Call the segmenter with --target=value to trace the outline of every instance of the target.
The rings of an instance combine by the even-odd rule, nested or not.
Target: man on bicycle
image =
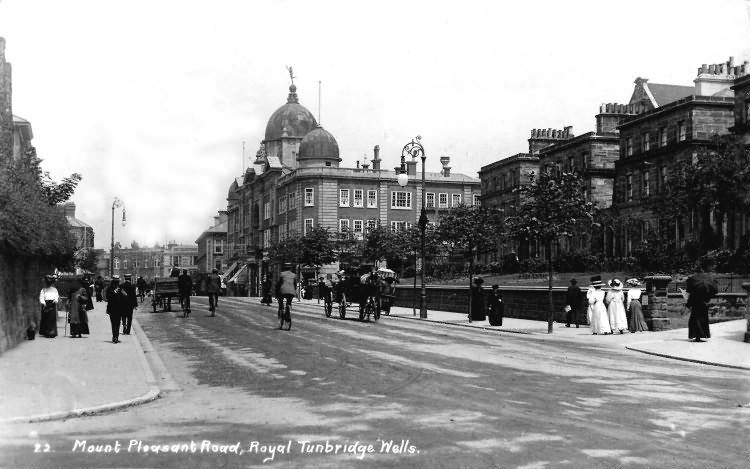
[[[290,306],[293,298],[295,296],[297,287],[296,275],[291,270],[293,266],[289,263],[284,263],[282,267],[282,271],[276,284],[276,295],[279,302],[279,311],[283,311],[284,305],[284,300],[286,300],[288,306]]]
[[[188,273],[187,269],[183,269],[181,274],[178,278],[178,290],[180,298],[180,303],[182,307],[183,311],[183,317],[188,317],[191,312],[190,301],[190,297],[192,293],[192,277]]]
[[[145,298],[146,283],[142,276],[138,276],[137,280],[136,281],[136,285],[138,292],[138,296],[140,299],[140,301],[142,304]]]
[[[327,309],[332,302],[332,295],[333,285],[331,281],[325,278],[325,276],[320,276],[318,286],[319,299],[324,299],[324,305]]]
[[[207,292],[209,299],[209,309],[211,313],[211,316],[215,316],[215,311],[218,304],[218,296],[221,289],[221,279],[218,273],[218,269],[213,269],[212,273],[208,277],[206,281]]]

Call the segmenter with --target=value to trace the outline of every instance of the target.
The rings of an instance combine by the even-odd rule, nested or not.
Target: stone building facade
[[[202,233],[195,241],[198,247],[197,270],[202,273],[209,273],[216,269],[222,272],[227,269],[227,263],[225,259],[227,240],[227,232],[228,216],[226,211],[219,211],[219,215],[214,218],[214,224]]]
[[[727,63],[708,66],[704,65],[699,69],[692,94],[643,113],[629,117],[620,126],[620,157],[616,164],[615,185],[613,195],[613,212],[623,217],[637,220],[638,226],[621,227],[616,233],[610,233],[612,242],[608,245],[608,255],[626,255],[652,231],[669,230],[673,234],[676,247],[684,247],[686,242],[697,239],[702,221],[713,215],[692,212],[673,223],[659,217],[656,205],[670,203],[664,197],[664,190],[671,169],[676,162],[694,160],[698,154],[715,148],[720,137],[728,135],[735,122],[735,102],[732,86],[739,73],[744,73],[744,66],[735,67],[731,58]],[[724,238],[730,248],[734,248],[739,239],[727,232],[727,226],[713,227],[730,235]]]
[[[357,236],[363,236],[368,228],[383,224],[397,230],[417,223],[422,205],[421,173],[417,173],[418,160],[405,161],[409,182],[403,189],[397,182],[398,170],[383,168],[378,146],[374,147],[371,166],[366,160],[352,169],[342,167],[338,144],[333,135],[319,125],[312,113],[299,103],[296,88],[292,83],[286,103],[272,114],[266,127],[265,137],[252,165],[242,176],[231,183],[228,193],[227,257],[235,267],[224,275],[232,277],[241,269],[247,269],[247,293],[253,296],[259,294],[259,283],[263,275],[275,275],[279,267],[269,264],[268,249],[279,240],[293,234],[304,234],[313,227],[323,227],[332,232],[351,230]],[[450,157],[440,157],[442,172],[426,172],[425,177],[425,203],[429,222],[434,224],[441,211],[462,203],[469,205],[479,203],[480,190],[478,178],[450,172]],[[339,266],[326,266],[322,273],[334,272]]]

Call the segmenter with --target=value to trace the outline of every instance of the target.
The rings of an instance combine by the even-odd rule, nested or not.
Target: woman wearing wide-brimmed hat
[[[613,332],[619,330],[621,334],[628,328],[627,317],[624,304],[624,294],[622,290],[623,285],[621,280],[617,278],[613,278],[608,283],[610,289],[607,293],[605,298],[610,326]]]
[[[649,330],[643,314],[640,298],[642,293],[640,286],[640,282],[637,279],[633,278],[626,281],[626,284],[629,288],[627,294],[627,302],[626,307],[628,314],[628,329],[631,333]]]
[[[587,293],[587,297],[589,305],[587,312],[589,323],[593,334],[609,334],[611,331],[607,313],[607,309],[604,303],[605,293],[602,289],[603,284],[601,280],[601,276],[592,276],[591,283]]]
[[[41,289],[39,299],[41,305],[41,317],[39,334],[49,338],[53,338],[57,336],[57,305],[59,301],[59,293],[55,286],[56,278],[54,275],[45,275],[45,287]]]
[[[81,286],[77,289],[71,291],[70,306],[68,321],[70,324],[71,337],[76,338],[81,338],[83,334],[89,335],[88,316],[87,312],[89,308],[90,298],[88,288],[90,281],[87,277],[80,278]]]

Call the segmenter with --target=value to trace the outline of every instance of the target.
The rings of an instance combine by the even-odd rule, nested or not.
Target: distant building
[[[268,247],[293,233],[303,234],[313,227],[323,226],[333,232],[349,230],[359,237],[379,223],[394,229],[405,229],[418,221],[422,204],[421,172],[417,171],[418,161],[412,158],[405,162],[409,183],[404,189],[397,184],[398,169],[382,169],[379,147],[375,146],[371,167],[366,158],[354,168],[339,167],[341,160],[338,144],[334,136],[319,125],[312,113],[299,103],[296,88],[292,83],[286,103],[272,114],[266,126],[265,136],[253,165],[230,185],[227,204],[228,224],[227,231],[228,259],[235,267],[224,274],[231,278],[240,269],[247,268],[248,295],[258,295],[261,275],[274,275],[279,269],[268,262]],[[478,178],[451,173],[450,157],[444,155],[440,160],[443,168],[439,173],[427,172],[425,178],[425,201],[429,222],[434,223],[440,211],[461,204],[475,204],[479,202],[480,191]],[[338,265],[322,269],[324,273],[336,271]]]
[[[214,224],[201,234],[196,241],[198,249],[197,268],[198,272],[205,273],[210,273],[213,269],[217,269],[222,272],[227,268],[227,264],[225,260],[227,237],[227,229],[228,219],[226,211],[220,211],[218,216],[214,217]]]
[[[198,271],[198,259],[199,255],[198,246],[195,244],[179,245],[171,241],[163,251],[162,256],[163,259],[161,273],[162,278],[170,276],[172,269],[176,268],[180,270],[187,270],[190,275]]]
[[[76,205],[72,202],[66,202],[62,207],[71,232],[76,241],[76,249],[93,249],[94,243],[94,232],[91,226],[80,220],[75,217]]]
[[[134,279],[140,276],[147,280],[164,276],[164,270],[163,266],[165,249],[162,247],[131,247],[127,248],[115,247],[114,254],[114,261],[112,262],[113,274],[122,276],[126,274],[134,275]],[[110,252],[107,250],[101,253],[98,260],[99,274],[106,278],[110,278]]]

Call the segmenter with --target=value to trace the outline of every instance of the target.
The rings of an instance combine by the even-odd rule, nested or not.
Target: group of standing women
[[[622,281],[616,278],[611,279],[607,285],[611,288],[606,293],[601,289],[604,285],[600,276],[593,276],[591,280],[591,284],[587,292],[588,306],[587,314],[590,326],[593,334],[613,334],[616,330],[622,334],[626,329],[632,332],[647,331],[648,327],[643,314],[640,300],[641,296],[640,282],[636,279],[629,279],[626,284],[629,288],[626,300]]]
[[[89,334],[87,311],[94,309],[89,289],[91,281],[84,276],[80,281],[80,286],[70,292],[70,304],[68,318],[72,338],[81,338],[83,334]],[[55,285],[57,278],[53,275],[45,275],[45,287],[41,289],[39,299],[41,306],[41,319],[39,329],[40,335],[50,338],[57,337],[57,308],[60,298],[59,293]]]

